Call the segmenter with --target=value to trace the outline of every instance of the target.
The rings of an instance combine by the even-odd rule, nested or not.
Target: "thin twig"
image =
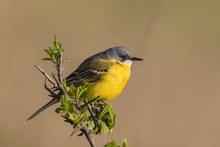
[[[95,98],[87,102],[88,101],[83,102],[86,103],[79,109],[83,109],[84,108],[99,98],[101,96],[99,96]]]
[[[57,68],[57,72],[58,80],[61,84],[62,82],[62,73],[63,69],[62,62],[63,62],[62,53],[59,53],[59,58]]]
[[[47,83],[47,78],[45,76],[45,80],[44,87],[50,94],[49,96],[54,97],[56,96],[56,92],[55,94],[54,90],[50,90],[52,89],[48,87],[46,81]]]
[[[45,78],[52,84],[53,84],[54,87],[57,87],[57,85],[53,79],[51,78],[50,77],[44,70],[37,65],[34,66],[45,76]]]
[[[70,99],[69,96],[66,91],[62,85],[57,79],[54,74],[52,76],[56,82],[58,86],[58,87],[68,99]]]
[[[101,130],[100,126],[97,121],[97,120],[93,114],[89,106],[89,104],[87,107],[90,114],[92,118],[95,125],[94,129],[95,128],[98,127],[99,132],[100,131],[100,135],[101,135],[101,131],[100,130]]]
[[[71,134],[70,136],[74,136],[72,135],[77,132],[80,128],[78,127],[75,129],[74,130]]]
[[[82,128],[80,129],[82,132],[86,137],[91,147],[96,147],[95,143],[91,135],[86,128],[82,126]]]

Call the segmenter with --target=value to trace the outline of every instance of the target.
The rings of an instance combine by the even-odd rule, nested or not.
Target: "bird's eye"
[[[128,56],[126,54],[122,54],[119,56],[123,59],[127,59]]]

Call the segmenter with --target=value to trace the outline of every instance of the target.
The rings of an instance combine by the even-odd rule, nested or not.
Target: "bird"
[[[142,61],[143,59],[137,57],[133,57],[130,52],[128,48],[123,46],[116,46],[107,49],[104,51],[91,56],[86,59],[80,64],[76,70],[66,77],[66,85],[69,86],[72,84],[76,87],[86,84],[89,86],[85,94],[84,98],[90,100],[96,98],[106,101],[106,100],[110,100],[115,98],[122,92],[130,77],[131,70],[130,69],[133,61]],[[59,102],[60,98],[63,93],[61,92],[55,96],[46,104],[30,116],[27,120],[30,120],[49,107],[54,104]]]

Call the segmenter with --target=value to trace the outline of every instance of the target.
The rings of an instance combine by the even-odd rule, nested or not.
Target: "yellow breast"
[[[118,96],[122,91],[127,82],[130,77],[130,66],[116,62],[115,63],[110,69],[109,69],[107,73],[100,78],[101,79],[97,81],[88,85],[89,86],[85,96],[87,99],[91,99],[95,98],[99,96],[101,100],[102,99],[105,100],[109,100],[114,98]]]

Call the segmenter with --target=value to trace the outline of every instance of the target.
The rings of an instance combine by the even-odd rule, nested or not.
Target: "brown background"
[[[129,147],[220,147],[220,16],[220,0],[214,0],[141,0],[137,1],[125,0],[88,0],[82,1],[64,0],[0,0],[0,40],[1,56],[0,60],[1,70],[0,80],[1,84],[0,123],[0,147],[58,147],[89,146],[84,137],[69,136],[73,129],[68,125],[64,124],[63,119],[54,112],[55,106],[46,111],[31,121],[26,123],[25,119],[38,108],[49,100],[43,86],[43,76],[34,68],[34,64],[38,64],[49,72],[53,71],[50,64],[39,60],[47,55],[41,50],[51,45],[55,33],[66,49],[65,55],[74,57],[70,61],[65,63],[65,77],[72,71],[87,57],[106,48],[118,45],[128,46],[134,55],[144,58],[143,62],[133,64],[131,79],[119,98],[110,102],[117,113],[117,123],[112,136],[96,136],[95,141],[99,147],[110,140],[115,139],[121,142],[124,137],[128,137]]]

